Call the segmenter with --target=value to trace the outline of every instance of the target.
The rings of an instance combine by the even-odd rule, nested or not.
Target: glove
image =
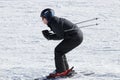
[[[50,34],[48,30],[43,30],[42,33],[45,38],[49,40],[50,40]]]

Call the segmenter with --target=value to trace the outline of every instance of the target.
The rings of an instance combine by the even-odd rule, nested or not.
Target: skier
[[[54,60],[55,58],[55,65],[56,69],[55,72],[50,74],[49,77],[52,76],[50,77],[62,76],[64,75],[65,76],[67,71],[70,71],[69,66],[67,61],[66,56],[65,54],[67,53],[81,44],[83,40],[83,34],[81,30],[79,29],[77,25],[64,18],[60,18],[55,16],[55,13],[53,9],[48,8],[44,9],[41,13],[40,16],[42,19],[43,23],[47,25],[51,30],[51,31],[47,30],[43,30],[42,32],[44,37],[49,40],[61,40],[63,41],[59,44],[57,46],[55,49],[54,53],[55,57]],[[52,33],[50,32],[52,31]]]

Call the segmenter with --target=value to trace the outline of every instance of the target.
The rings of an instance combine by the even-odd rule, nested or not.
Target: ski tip
[[[74,67],[73,65],[71,68],[71,71]]]
[[[97,21],[99,18],[96,18]]]
[[[96,25],[99,25],[97,22]]]

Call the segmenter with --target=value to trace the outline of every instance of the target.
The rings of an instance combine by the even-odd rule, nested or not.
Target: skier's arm
[[[44,37],[49,40],[59,40],[63,39],[63,36],[59,36],[53,33],[51,33],[47,30],[43,30],[42,32]]]
[[[50,36],[51,32],[50,34],[48,30],[43,30],[42,33],[45,38],[49,40],[50,40]]]
[[[49,36],[51,40],[60,40],[64,38],[61,36],[58,37],[56,34],[50,34]]]

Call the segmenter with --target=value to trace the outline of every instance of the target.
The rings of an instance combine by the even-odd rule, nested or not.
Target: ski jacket
[[[55,32],[49,36],[51,38],[49,39],[55,40],[59,40],[63,39],[74,38],[75,36],[79,36],[81,39],[83,36],[82,31],[80,30],[76,24],[74,24],[70,21],[64,18],[59,18],[55,16],[53,17],[52,17],[50,21],[49,21],[47,25],[48,25],[48,26],[51,30],[51,31]]]

